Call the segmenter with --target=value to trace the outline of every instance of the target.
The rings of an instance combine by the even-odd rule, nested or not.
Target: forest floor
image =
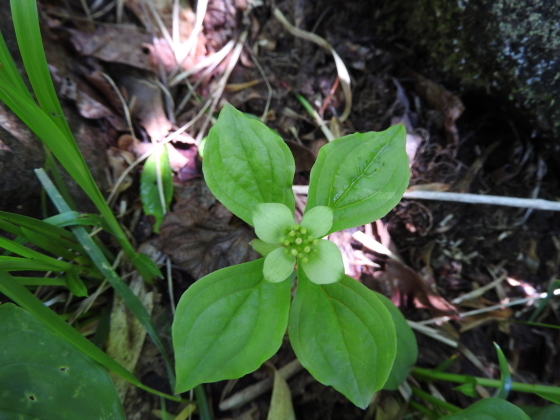
[[[170,294],[176,299],[197,279],[221,267],[255,258],[247,244],[254,237],[250,228],[221,210],[203,183],[198,147],[210,123],[205,117],[194,120],[209,100],[219,108],[223,100],[262,119],[286,140],[296,159],[296,185],[307,185],[311,166],[329,131],[336,137],[357,132],[378,131],[402,122],[408,131],[407,148],[411,165],[411,189],[558,200],[558,169],[542,154],[530,124],[499,100],[480,92],[468,92],[448,81],[428,79],[421,58],[402,44],[388,14],[360,1],[210,0],[195,44],[179,68],[175,60],[185,53],[185,43],[196,24],[195,12],[185,9],[173,16],[171,1],[146,3],[139,0],[126,0],[117,25],[117,11],[104,1],[94,1],[89,18],[77,4],[71,10],[52,0],[41,3],[47,51],[64,50],[52,64],[61,96],[74,103],[81,114],[104,130],[108,156],[114,182],[125,166],[150,149],[150,143],[193,120],[193,124],[173,143],[172,165],[175,172],[176,197],[158,235],[152,232],[152,219],[144,216],[129,224],[138,244],[171,257],[172,289],[162,280],[153,291],[153,315],[162,331],[167,331],[172,317]],[[415,330],[420,350],[417,366],[433,368],[449,361],[448,372],[498,379],[500,374],[494,342],[498,344],[506,355],[515,381],[558,385],[560,336],[557,329],[525,324],[540,302],[539,296],[557,276],[560,263],[560,213],[502,206],[405,199],[389,214],[376,223],[330,236],[343,251],[347,274],[391,298],[408,319],[431,329],[431,335]],[[337,392],[314,381],[306,371],[298,371],[288,381],[298,419],[363,419],[400,418],[414,410],[402,411],[404,398],[398,391],[380,393],[369,410],[357,409]],[[219,405],[253,385],[270,386],[270,368],[266,366],[237,381],[208,384],[205,389],[217,419],[265,419],[270,402],[270,392],[244,400],[241,406],[223,411]],[[339,122],[348,103],[331,52],[289,32],[272,13],[275,6],[297,27],[321,36],[339,53],[351,76],[351,108],[347,120]],[[142,382],[168,392],[161,358],[147,340],[135,368]],[[143,393],[130,391],[125,407],[131,418],[157,418],[160,400]],[[453,389],[454,384],[439,382],[432,387],[413,378],[409,380],[461,407],[475,400]],[[132,172],[117,201],[138,208],[138,172]],[[558,302],[550,301],[534,322],[559,325]],[[102,72],[114,79],[128,105],[137,139],[131,138],[121,101]],[[295,357],[288,341],[269,363],[278,369],[289,364]],[[327,127],[324,131],[303,107],[295,94],[304,96]],[[513,392],[510,402],[541,405],[537,398]],[[93,308],[101,309],[110,299],[108,291]],[[222,60],[204,61],[227,48]],[[167,412],[177,414],[181,407],[168,403]],[[184,77],[180,74],[198,65],[200,70]],[[373,249],[369,240],[382,244]],[[473,316],[462,315],[478,309]],[[195,91],[191,95],[186,80]]]

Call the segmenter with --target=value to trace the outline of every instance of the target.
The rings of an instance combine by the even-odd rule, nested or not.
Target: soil
[[[505,103],[476,90],[457,97],[458,86],[446,85],[446,80],[430,80],[421,75],[421,57],[412,60],[399,39],[388,11],[374,9],[374,2],[322,0],[315,2],[303,0],[210,0],[196,54],[209,55],[220,49],[247,28],[247,41],[272,90],[266,121],[289,142],[297,163],[295,184],[306,184],[316,151],[327,140],[294,94],[302,94],[339,135],[382,130],[395,123],[403,122],[417,151],[411,154],[411,185],[442,191],[559,200],[558,168],[545,152],[547,143],[534,135],[534,128]],[[416,331],[420,352],[417,366],[431,368],[452,360],[447,371],[491,378],[500,376],[494,341],[501,347],[509,361],[514,381],[560,385],[560,371],[557,350],[560,346],[559,330],[522,324],[529,320],[539,301],[496,309],[463,319],[460,313],[534,296],[545,291],[558,274],[560,262],[560,213],[485,205],[405,199],[381,221],[359,229],[373,236],[403,258],[403,266],[353,240],[350,232],[337,238],[351,254],[359,250],[377,266],[352,265],[353,277],[393,299],[409,320],[420,322],[446,315],[452,319],[429,325],[459,344],[454,348]],[[134,231],[138,242],[150,242],[172,256],[174,291],[176,298],[197,278],[220,267],[255,258],[244,244],[252,238],[251,230],[214,203],[201,181],[200,165],[193,141],[173,142],[180,156],[190,156],[189,164],[176,167],[176,205],[162,226],[160,237],[151,231],[152,220],[144,216]],[[339,393],[314,381],[305,371],[288,380],[297,419],[381,419],[380,409],[399,419],[399,408],[406,406],[399,392],[381,392],[367,411],[358,410]],[[245,112],[261,116],[266,108],[269,91],[248,49],[243,51],[222,98]],[[233,383],[223,382],[204,386],[216,419],[265,419],[270,405],[270,391],[234,410],[220,411],[220,401],[270,376],[270,368],[266,367]],[[286,31],[271,13],[277,6],[292,23],[325,38],[345,61],[352,78],[352,112],[346,122],[338,122],[345,105],[331,53]],[[124,72],[140,79],[149,73],[139,67],[74,54],[69,57],[77,79],[92,81],[92,68],[101,68],[117,80]],[[73,52],[69,31],[81,30],[72,19],[64,18],[65,4],[43,2],[43,16],[54,36],[51,41]],[[146,384],[168,392],[161,359],[147,341],[136,372]],[[155,311],[161,331],[168,331],[171,318],[167,280],[156,285]],[[135,402],[127,403],[129,418],[157,418],[152,410],[161,408],[159,399],[140,392],[134,397],[143,401],[143,410],[134,412]],[[106,117],[95,120],[105,131],[107,147],[124,151],[119,142],[126,130]],[[224,63],[205,75],[194,79],[199,97],[208,98],[224,71]],[[453,405],[466,406],[474,400],[453,389],[454,384],[438,382],[436,388]],[[534,321],[558,326],[559,316],[557,302],[551,301]],[[172,124],[177,127],[192,119],[202,106],[192,99]],[[451,301],[499,278],[504,280],[478,297],[452,305]],[[288,341],[270,363],[280,369],[295,358]],[[543,400],[526,394],[512,393],[510,402],[541,406]],[[132,206],[138,203],[137,178],[122,195]],[[140,118],[134,121],[137,137],[148,143],[149,135]],[[187,91],[185,85],[170,89],[176,105]],[[140,26],[138,15],[125,6],[125,17],[129,23]],[[101,27],[111,27],[114,11],[98,18]],[[195,253],[197,248],[220,257],[205,261]],[[202,125],[197,122],[186,132],[195,139]],[[168,402],[166,411],[177,414],[179,407]],[[412,378],[410,382],[430,391],[426,383]],[[117,106],[111,118],[123,118]]]

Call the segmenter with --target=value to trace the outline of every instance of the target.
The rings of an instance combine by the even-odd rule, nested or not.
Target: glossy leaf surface
[[[125,419],[119,398],[107,371],[57,334],[45,326],[27,311],[9,303],[0,306],[0,394],[0,418],[12,419],[21,418],[52,420],[65,419],[97,420],[102,419]]]
[[[311,172],[308,198],[306,212],[317,206],[329,206],[333,211],[334,220],[330,232],[333,232],[366,224],[383,217],[399,202],[408,185],[410,175],[405,147],[406,133],[403,125],[396,125],[382,132],[357,133],[337,139],[321,148],[316,162]]]
[[[396,390],[401,383],[405,380],[408,375],[410,368],[416,363],[418,355],[418,345],[414,334],[400,310],[386,297],[379,293],[374,292],[376,297],[383,303],[391,315],[395,327],[397,340],[397,351],[396,358],[390,373],[388,379],[383,388],[387,390]]]
[[[172,329],[173,343],[175,354],[177,379],[176,392],[184,392],[201,383],[238,378],[255,370],[278,350],[287,327],[290,298],[290,282],[271,283],[264,280],[263,273],[263,258],[255,261],[219,270],[199,280],[184,293],[178,304]]]
[[[247,117],[230,105],[226,105],[222,110],[216,123],[210,131],[204,150],[203,170],[205,179],[212,193],[231,211],[247,223],[252,225],[253,206],[260,203],[280,203],[286,205],[292,212],[294,208],[294,195],[292,191],[292,184],[295,168],[293,156],[284,141],[274,132],[259,121]]]
[[[496,398],[486,398],[473,404],[463,411],[440,418],[440,420],[468,420],[472,419],[481,420],[530,420],[529,416],[523,412],[520,408],[502,399]]]
[[[298,287],[290,315],[289,336],[294,350],[302,365],[321,383],[332,386],[344,395],[356,405],[365,409],[368,405],[374,392],[382,388],[388,377],[396,354],[396,335],[390,313],[373,292],[348,276],[344,276],[340,282],[327,285],[317,285],[309,281],[301,268],[298,272]]]

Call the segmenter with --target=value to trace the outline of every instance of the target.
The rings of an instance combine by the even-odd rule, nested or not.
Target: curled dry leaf
[[[160,229],[160,236],[153,244],[172,259],[174,263],[185,269],[193,278],[198,279],[216,270],[232,265],[250,261],[260,256],[247,244],[256,237],[252,230],[241,222],[212,195],[203,180],[194,180],[187,185],[179,189],[177,193],[177,202],[172,211],[167,213]]]

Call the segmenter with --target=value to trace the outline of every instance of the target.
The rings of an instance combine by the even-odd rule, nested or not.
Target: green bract
[[[344,268],[341,255],[337,246],[331,242],[321,239],[329,230],[332,226],[333,214],[330,208],[323,206],[315,207],[304,215],[300,224],[295,224],[291,211],[283,204],[268,203],[257,205],[253,215],[253,222],[257,236],[267,245],[277,247],[266,256],[263,271],[265,280],[275,283],[287,279],[292,272],[296,263],[300,265],[310,280],[317,284],[327,284],[337,282],[344,273]]]
[[[397,386],[405,377],[416,356],[414,337],[407,324],[390,301],[379,299],[374,292],[345,275],[341,252],[335,244],[322,238],[333,232],[369,223],[384,215],[398,203],[408,184],[409,174],[405,145],[406,136],[403,126],[395,126],[382,133],[358,133],[335,140],[323,148],[311,173],[307,206],[300,223],[295,220],[295,199],[291,188],[295,170],[292,154],[282,139],[263,124],[226,105],[209,134],[204,149],[203,172],[210,191],[234,214],[255,228],[257,238],[250,243],[264,258],[220,270],[199,280],[183,294],[178,305],[172,330],[177,376],[176,392],[184,392],[201,383],[236,378],[253,371],[278,350],[287,329],[296,355],[302,364],[317,380],[338,390],[359,407],[366,408],[373,394],[384,387],[389,377],[391,389]],[[297,278],[295,296],[292,303],[292,282],[287,278]],[[403,366],[393,367],[395,360]]]

